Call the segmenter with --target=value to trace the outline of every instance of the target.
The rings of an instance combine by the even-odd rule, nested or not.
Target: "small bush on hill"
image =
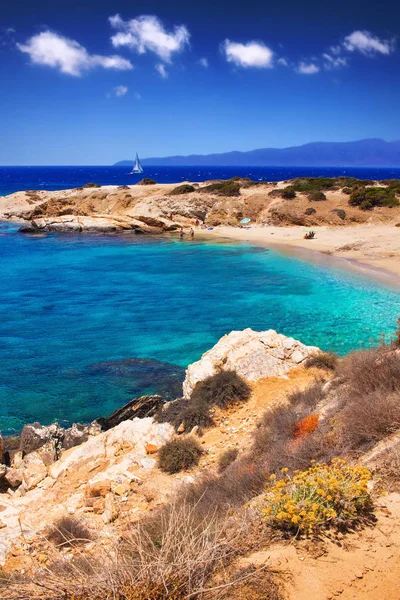
[[[178,429],[182,422],[185,427],[185,431],[189,431],[196,426],[203,428],[209,427],[214,423],[210,413],[210,406],[204,398],[196,397],[189,400],[185,407],[184,406],[178,414],[175,421],[175,427]]]
[[[191,437],[179,438],[179,437],[169,441],[158,450],[158,467],[163,471],[167,473],[172,474],[188,469],[198,464],[203,451],[197,440]]]
[[[238,449],[236,448],[232,448],[225,450],[221,456],[220,457],[218,463],[218,471],[221,473],[227,469],[227,467],[231,465],[236,459],[238,455]]]
[[[318,428],[319,420],[319,415],[314,413],[308,415],[299,421],[294,425],[293,433],[295,439],[301,438],[314,432]]]
[[[90,183],[87,183],[80,187],[83,189],[86,188],[99,188],[102,186],[99,184],[97,184],[93,182],[88,182]]]
[[[46,533],[46,538],[51,542],[57,546],[74,546],[86,543],[94,539],[93,533],[86,525],[83,521],[71,516],[65,516],[56,521],[53,526],[48,529]]]
[[[230,180],[225,181],[212,183],[198,189],[199,192],[213,194],[221,196],[228,196],[226,197],[239,196],[240,194],[240,186],[237,182]]]
[[[373,187],[366,188],[362,187],[356,187],[350,195],[349,200],[349,205],[353,206],[357,206],[362,210],[371,210],[375,207],[386,207],[391,208],[399,205],[399,202],[395,194],[395,190],[391,188]]]
[[[308,207],[310,208],[307,208],[304,212],[305,215],[309,215],[316,214],[316,209],[312,207]]]
[[[191,402],[202,400],[210,406],[218,406],[222,408],[226,408],[238,403],[247,401],[251,393],[251,389],[244,380],[239,377],[235,371],[221,371],[221,372],[206,379],[198,383],[194,389],[191,396]]]
[[[342,189],[342,193],[347,194],[345,195],[350,195],[352,192],[353,191],[351,187],[345,187]]]
[[[346,218],[346,212],[344,210],[340,209],[334,209],[330,212],[337,214],[337,215],[341,220],[345,220]]]
[[[183,184],[181,185],[176,187],[168,193],[170,194],[168,195],[181,195],[189,193],[196,191],[195,190],[194,186],[189,184]]]
[[[286,188],[282,191],[281,196],[284,199],[292,199],[296,198],[296,193],[293,188],[289,187],[287,188]]]
[[[322,201],[326,200],[326,196],[323,192],[319,191],[313,191],[308,197],[310,201]]]
[[[144,178],[136,185],[155,185],[156,183],[156,181],[152,179],[148,178]]]
[[[335,370],[338,362],[338,357],[335,353],[331,352],[320,352],[307,359],[305,363],[305,367],[308,368],[314,367],[315,368],[324,369]]]
[[[276,475],[271,475],[272,482],[265,492],[265,506],[262,512],[267,522],[270,526],[285,530],[296,534],[300,532],[312,534],[323,528],[334,527],[341,530],[349,529],[369,516],[372,512],[373,504],[367,486],[371,478],[371,472],[364,467],[348,465],[343,459],[333,459],[331,465],[316,463],[306,470],[297,472],[292,476],[287,474],[288,468],[282,468],[283,478],[275,482]]]

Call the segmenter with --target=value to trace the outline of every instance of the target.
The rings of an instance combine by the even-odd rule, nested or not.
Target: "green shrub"
[[[354,189],[349,198],[349,205],[354,206],[358,206],[362,210],[372,210],[375,206],[392,208],[399,205],[399,202],[395,195],[395,191],[391,188],[373,187],[366,188],[362,187],[358,187]]]
[[[192,393],[190,402],[196,402],[203,401],[210,406],[218,406],[222,408],[226,408],[235,404],[249,400],[251,389],[243,379],[239,377],[235,371],[222,371],[202,381],[197,384]]]
[[[164,472],[172,474],[188,469],[198,464],[203,451],[197,440],[191,437],[180,438],[178,437],[169,441],[158,450],[158,467]]]
[[[322,369],[335,370],[338,362],[338,357],[335,353],[331,352],[319,352],[306,360],[305,365],[307,369],[312,367]]]
[[[348,187],[344,187],[342,190],[343,193],[347,195],[350,195],[352,192],[353,191],[352,188]]]
[[[345,220],[346,218],[346,212],[344,210],[340,209],[334,209],[330,212],[337,214],[337,215],[341,220]]]
[[[177,416],[175,423],[175,427],[178,428],[182,422],[185,427],[185,431],[191,430],[193,427],[197,426],[201,428],[207,427],[213,424],[213,420],[210,413],[210,405],[201,397],[196,397],[190,399],[186,405]]]
[[[310,201],[322,201],[326,200],[326,197],[324,193],[320,191],[314,191],[308,196]]]
[[[310,208],[307,208],[304,212],[305,215],[309,215],[316,214],[316,209],[312,207],[308,207]]]
[[[195,191],[195,189],[193,185],[187,184],[183,184],[181,185],[176,187],[168,193],[170,194],[168,195],[180,195],[190,193]]]
[[[271,475],[271,483],[267,488],[265,498],[265,506],[262,512],[266,521],[270,526],[285,530],[296,534],[302,532],[313,534],[324,528],[334,527],[343,530],[348,529],[363,520],[371,514],[373,506],[372,499],[368,491],[368,484],[372,476],[369,470],[362,466],[356,466],[348,465],[343,459],[333,459],[331,465],[320,463],[314,464],[305,471],[298,471],[292,476],[287,475],[288,469],[284,468],[281,471],[283,478],[275,482],[276,475]]]
[[[282,190],[281,197],[284,199],[292,199],[296,198],[296,192],[290,187],[288,187]]]
[[[220,457],[218,463],[218,469],[219,473],[221,473],[226,470],[228,466],[229,466],[235,461],[237,457],[239,452],[237,448],[231,448],[226,450],[225,450],[221,456]]]
[[[152,179],[148,178],[144,178],[136,185],[155,185],[156,183],[156,181]]]
[[[237,182],[230,180],[220,182],[215,182],[203,187],[199,187],[198,191],[204,193],[208,193],[217,195],[222,196],[240,196],[240,186]]]

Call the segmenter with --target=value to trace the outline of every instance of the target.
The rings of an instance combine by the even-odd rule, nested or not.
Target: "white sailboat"
[[[132,170],[130,174],[143,173],[143,169],[140,162],[138,155],[138,153],[136,153],[136,156],[134,165]]]

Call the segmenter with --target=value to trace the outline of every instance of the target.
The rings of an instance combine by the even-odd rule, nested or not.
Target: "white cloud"
[[[130,61],[116,55],[112,56],[92,55],[88,53],[86,49],[77,42],[50,31],[45,31],[32,37],[24,44],[16,44],[20,51],[28,54],[34,64],[46,65],[58,69],[62,72],[74,76],[80,76],[86,71],[96,67],[101,67],[106,69],[129,70],[134,68]]]
[[[273,51],[260,42],[252,41],[245,44],[237,43],[226,39],[222,45],[222,49],[225,54],[227,61],[233,63],[238,66],[246,68],[252,67],[261,68],[271,68],[273,65]]]
[[[282,57],[277,60],[277,63],[283,66],[288,66],[288,61],[284,58]]]
[[[139,16],[138,18],[125,21],[118,14],[109,18],[110,25],[119,32],[111,37],[112,45],[116,47],[126,46],[134,50],[140,54],[146,53],[148,51],[153,52],[159,56],[164,62],[170,62],[173,54],[177,52],[181,52],[189,42],[190,35],[188,30],[184,25],[175,26],[172,32],[167,32],[162,23],[156,16],[146,15]]]
[[[209,65],[208,59],[206,58],[201,58],[198,62],[199,64],[205,68],[207,68]]]
[[[318,73],[320,69],[319,68],[316,64],[312,63],[310,63],[300,62],[297,69],[298,73],[303,74],[309,75]]]
[[[160,63],[156,65],[155,68],[161,77],[164,79],[168,78],[168,72],[167,72],[164,64]]]
[[[324,66],[327,69],[339,68],[343,67],[347,65],[347,58],[343,57],[337,55],[332,57],[329,53],[325,53],[321,56],[325,59]]]
[[[128,93],[129,89],[128,87],[123,85],[119,85],[114,88],[115,95],[116,97],[120,97],[124,96]]]
[[[358,31],[353,32],[344,39],[343,45],[349,52],[357,51],[365,55],[383,54],[387,55],[391,53],[393,49],[393,41],[382,40],[367,31]]]

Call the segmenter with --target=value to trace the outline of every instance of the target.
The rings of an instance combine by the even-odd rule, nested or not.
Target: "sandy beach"
[[[316,234],[315,238],[311,240],[304,239],[305,228],[297,226],[278,227],[272,226],[254,225],[248,229],[229,226],[219,226],[212,229],[202,231],[206,237],[220,237],[267,246],[279,247],[282,251],[293,254],[308,260],[327,263],[327,257],[337,259],[338,266],[360,270],[376,278],[400,284],[400,229],[390,225],[369,224],[365,225],[339,227],[321,226],[312,227]]]

